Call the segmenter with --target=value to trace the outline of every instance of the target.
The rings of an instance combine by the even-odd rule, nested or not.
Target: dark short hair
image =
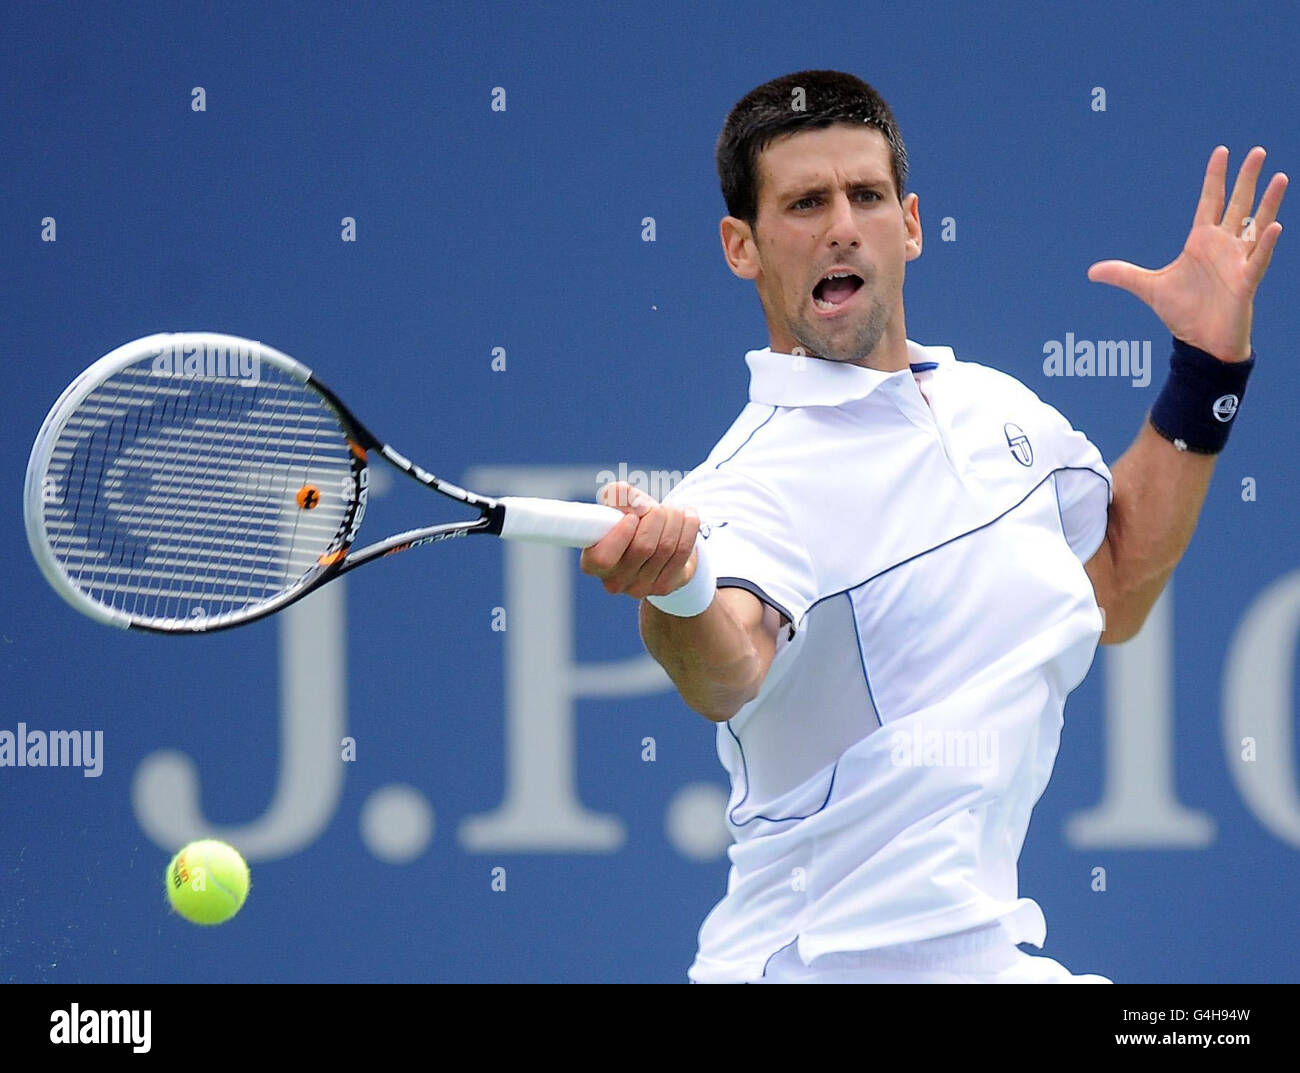
[[[887,103],[869,84],[850,74],[828,70],[808,70],[780,77],[753,89],[731,109],[716,144],[715,160],[728,213],[753,227],[757,216],[759,175],[758,160],[762,151],[777,138],[800,131],[825,128],[838,123],[868,125],[880,131],[891,148],[891,168],[897,196],[901,204],[908,165],[906,150],[895,119]],[[794,108],[796,89],[802,89],[803,111]]]

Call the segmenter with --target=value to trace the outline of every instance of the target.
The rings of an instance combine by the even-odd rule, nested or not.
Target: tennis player
[[[1275,220],[1288,180],[1276,174],[1249,221],[1265,151],[1248,153],[1225,208],[1227,148],[1211,153],[1190,235],[1178,259],[1156,272],[1115,260],[1092,265],[1089,279],[1123,288],[1147,303],[1174,336],[1169,377],[1130,449],[1109,469],[1090,440],[1012,376],[907,338],[902,291],[906,265],[923,252],[917,194],[904,194],[908,157],[890,108],[866,82],[836,71],[799,71],[749,92],[728,115],[715,152],[728,214],[721,222],[722,249],[733,273],[756,284],[770,345],[748,353],[749,401],[706,459],[659,503],[626,484],[607,484],[600,497],[629,517],[582,556],[582,570],[603,580],[606,590],[640,599],[641,638],[690,706],[717,725],[717,752],[731,779],[727,893],[702,924],[691,982],[1109,982],[1017,948],[1044,945],[1047,927],[1039,905],[1018,893],[1017,863],[1031,814],[1053,771],[1065,699],[1087,674],[1098,643],[1120,643],[1135,635],[1189,543],[1218,454],[1236,418],[1255,359],[1250,340],[1253,298],[1282,229]]]

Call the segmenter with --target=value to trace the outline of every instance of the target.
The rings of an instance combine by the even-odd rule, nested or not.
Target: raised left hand
[[[1179,257],[1159,270],[1145,269],[1121,260],[1102,260],[1089,267],[1088,279],[1126,289],[1149,306],[1174,336],[1225,361],[1245,361],[1251,354],[1250,338],[1254,295],[1270,261],[1283,225],[1275,220],[1289,180],[1283,172],[1273,175],[1253,219],[1247,220],[1266,153],[1262,146],[1253,148],[1243,162],[1225,212],[1224,207],[1228,149],[1218,145],[1211,154],[1191,230]]]

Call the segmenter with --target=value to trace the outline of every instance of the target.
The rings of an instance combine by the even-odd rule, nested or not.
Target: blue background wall
[[[615,847],[595,852],[472,849],[463,821],[497,808],[507,790],[507,637],[490,623],[508,597],[501,545],[475,540],[403,557],[353,576],[346,597],[346,731],[358,744],[334,798],[293,849],[253,855],[254,892],[238,919],[204,931],[167,914],[160,881],[168,857],[133,790],[160,749],[187,753],[197,767],[205,822],[235,841],[269,809],[282,765],[280,621],[195,640],[121,634],[77,616],[44,584],[22,537],[21,470],[44,413],[74,374],[115,345],[155,331],[205,328],[260,338],[311,364],[383,437],[453,481],[498,467],[585,467],[592,473],[619,463],[687,470],[701,460],[746,399],[745,350],[768,343],[754,290],[728,273],[718,247],[713,143],[730,106],[760,81],[812,66],[854,71],[886,95],[904,130],[928,241],[905,286],[909,337],[1013,373],[1088,432],[1111,463],[1127,448],[1163,379],[1167,334],[1135,298],[1085,280],[1087,265],[1110,256],[1159,267],[1182,247],[1210,149],[1229,144],[1231,176],[1251,144],[1269,149],[1266,171],[1297,171],[1297,9],[1281,4],[1233,11],[1205,3],[1092,4],[1072,15],[1054,5],[956,4],[351,4],[6,4],[0,19],[0,292],[8,494],[0,497],[0,664],[5,702],[0,728],[102,729],[105,772],[0,768],[0,980],[63,982],[226,980],[684,981],[702,918],[724,890],[726,870],[709,809],[723,783],[710,726],[662,690],[577,700],[572,783],[585,809],[617,818]],[[1073,969],[1130,981],[1300,981],[1294,903],[1300,876],[1294,665],[1297,593],[1296,248],[1286,233],[1256,303],[1257,376],[1169,603],[1127,656],[1103,649],[1067,707],[1062,750],[1021,859],[1022,890],[1045,907],[1048,951]],[[585,665],[639,656],[634,604],[580,575],[572,554],[574,658]],[[1157,367],[1151,384],[1044,376],[1043,346],[1072,332],[1079,339],[1151,339]],[[432,838],[411,835],[407,861],[384,860],[364,818],[392,783],[433,810]],[[380,497],[366,528],[374,536],[443,509],[413,489]],[[1137,794],[1164,783],[1186,823],[1152,824]],[[1127,802],[1098,835],[1087,819],[1123,768]],[[1242,736],[1258,738],[1258,760],[1240,759]],[[340,241],[342,218],[356,218],[357,241]],[[957,241],[940,242],[941,219],[955,220]],[[57,242],[41,241],[43,218],[56,219]],[[191,110],[193,87],[205,87],[206,112]],[[491,370],[493,347],[506,348],[506,371]]]

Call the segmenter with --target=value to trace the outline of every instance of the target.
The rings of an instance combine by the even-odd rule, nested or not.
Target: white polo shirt
[[[664,501],[698,508],[719,586],[745,587],[789,619],[760,694],[717,730],[717,752],[732,781],[727,820],[733,839],[727,894],[704,921],[690,978],[703,983],[759,979],[769,958],[792,941],[805,965],[824,953],[870,949],[944,936],[999,921],[1011,941],[1042,945],[1047,930],[1039,905],[1018,895],[1017,862],[1033,806],[1047,785],[1057,752],[1064,701],[1089,670],[1103,623],[1084,564],[1104,540],[1112,478],[1096,447],[1014,377],[908,340],[911,369],[890,373],[763,350],[749,352],[750,401],[707,458]]]

